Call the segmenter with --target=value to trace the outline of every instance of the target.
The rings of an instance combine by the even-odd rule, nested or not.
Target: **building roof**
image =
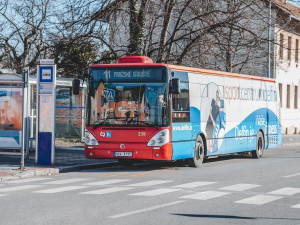
[[[272,0],[272,2],[274,5],[285,13],[294,17],[299,20],[300,20],[300,7],[297,6],[290,3],[286,0]]]

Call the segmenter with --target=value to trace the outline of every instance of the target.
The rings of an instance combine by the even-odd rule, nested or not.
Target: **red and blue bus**
[[[188,160],[192,166],[200,167],[205,157],[234,153],[250,152],[254,158],[262,158],[264,149],[277,147],[282,142],[280,121],[278,117],[279,112],[278,97],[275,80],[270,78],[246,75],[202,69],[158,63],[153,63],[150,58],[142,56],[121,57],[116,64],[97,64],[90,66],[90,72],[88,80],[88,88],[86,112],[85,155],[90,158],[118,159],[121,164],[130,164],[139,160]]]

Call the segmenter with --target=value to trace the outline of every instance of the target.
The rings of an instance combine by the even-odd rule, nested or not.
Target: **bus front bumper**
[[[88,158],[116,159],[141,159],[164,160],[172,160],[172,144],[168,143],[162,146],[158,147],[149,147],[144,143],[127,143],[123,144],[119,143],[111,143],[107,144],[105,143],[101,143],[97,146],[91,146],[85,145],[85,156]]]

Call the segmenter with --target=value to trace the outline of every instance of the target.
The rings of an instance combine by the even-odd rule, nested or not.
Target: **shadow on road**
[[[294,218],[277,218],[259,217],[245,217],[241,216],[225,215],[219,215],[197,214],[172,214],[174,215],[188,217],[192,217],[197,218],[195,217],[202,218],[208,218],[225,219],[235,219],[256,220],[260,219],[277,220],[288,220],[299,221],[300,219]]]
[[[175,161],[140,161],[130,166],[126,166],[119,164],[115,166],[103,168],[96,169],[91,171],[92,170],[85,170],[89,172],[95,171],[96,172],[102,171],[109,172],[145,172],[149,171],[170,170],[179,170],[183,168],[186,168],[197,169],[190,166],[187,160],[179,160]],[[207,165],[213,164],[217,162],[222,162],[232,160],[254,160],[251,156],[247,155],[235,154],[231,155],[225,155],[212,158],[205,159],[203,166],[204,167]]]

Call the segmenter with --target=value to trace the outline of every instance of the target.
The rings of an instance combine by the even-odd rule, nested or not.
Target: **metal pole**
[[[21,156],[20,169],[23,171],[25,168],[24,157],[25,159],[25,149],[27,145],[26,142],[28,140],[27,137],[27,117],[28,115],[27,110],[28,98],[27,94],[28,94],[27,90],[28,86],[28,80],[29,68],[25,68],[23,69],[22,78],[22,94],[23,98],[22,107],[22,139]]]
[[[271,78],[271,15],[272,11],[271,6],[271,0],[269,0],[269,13],[268,18],[269,16],[268,21],[268,78]]]

